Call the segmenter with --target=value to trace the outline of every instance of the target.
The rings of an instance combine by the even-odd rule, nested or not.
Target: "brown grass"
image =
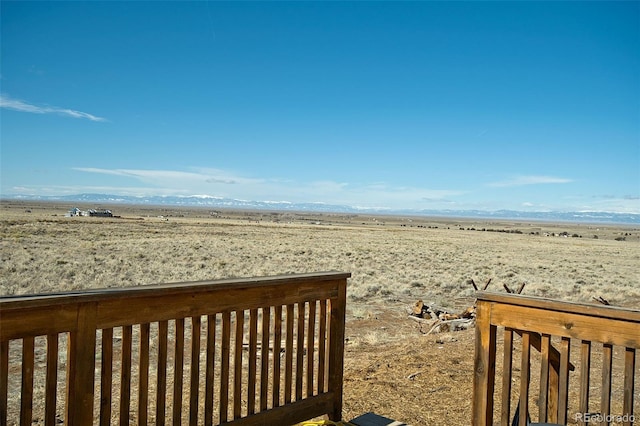
[[[513,288],[526,281],[525,294],[588,302],[595,295],[606,297],[614,305],[637,306],[640,296],[640,230],[634,227],[401,217],[217,211],[188,209],[110,206],[120,218],[64,218],[71,205],[3,202],[0,208],[0,294],[5,295],[62,291],[101,287],[141,285],[154,283],[337,270],[352,272],[348,293],[347,344],[345,358],[345,419],[370,411],[417,425],[469,424],[472,377],[473,331],[424,336],[416,323],[406,319],[405,308],[419,298],[458,309],[473,303],[472,277],[479,284],[492,277],[491,289],[502,290],[503,283]]]

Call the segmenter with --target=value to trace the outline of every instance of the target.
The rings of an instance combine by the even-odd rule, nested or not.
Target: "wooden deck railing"
[[[515,409],[519,408],[519,425],[525,426],[528,412],[535,422],[559,424],[634,424],[634,414],[639,412],[640,399],[635,386],[640,376],[636,362],[636,351],[640,346],[640,311],[597,305],[570,303],[517,295],[479,292],[477,303],[476,340],[474,372],[473,425],[490,425],[497,420],[502,425],[510,425]],[[496,400],[500,406],[500,412],[494,412],[494,390],[501,394]],[[496,372],[502,370],[501,388],[495,386]],[[520,368],[518,386],[511,385],[516,379],[512,372]],[[497,327],[504,327],[503,337],[497,333]],[[594,370],[600,373],[594,378],[591,374]]]
[[[341,420],[346,286],[349,273],[324,273],[172,284],[42,295],[0,298],[0,425],[35,423],[53,425],[62,421],[67,425],[114,424],[187,424],[288,425],[326,414],[333,420]]]

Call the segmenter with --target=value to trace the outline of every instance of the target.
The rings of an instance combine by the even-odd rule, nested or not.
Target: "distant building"
[[[113,217],[113,215],[111,211],[106,209],[101,209],[97,210],[95,209],[91,209],[88,211],[88,215],[92,217]]]
[[[76,207],[74,207],[64,216],[68,217],[72,217],[83,216],[83,211]]]
[[[113,217],[111,210],[103,209],[91,209],[87,211],[83,211],[76,207],[74,207],[64,216],[69,217],[78,217],[82,216],[101,217]]]

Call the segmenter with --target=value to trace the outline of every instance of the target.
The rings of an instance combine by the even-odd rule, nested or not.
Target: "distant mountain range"
[[[369,208],[321,203],[295,203],[283,201],[260,201],[242,200],[202,195],[190,196],[130,196],[103,194],[76,194],[78,195],[50,196],[18,195],[5,198],[14,200],[59,201],[73,203],[103,203],[137,205],[203,207],[234,209],[307,212],[366,214],[386,214],[468,218],[530,220],[593,223],[640,224],[640,214],[628,213],[578,211],[527,211],[505,210],[490,211],[478,210],[424,210]]]

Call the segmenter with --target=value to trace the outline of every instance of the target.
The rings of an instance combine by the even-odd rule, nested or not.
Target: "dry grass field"
[[[473,303],[472,279],[481,284],[492,278],[490,290],[503,291],[503,283],[514,289],[526,282],[524,293],[573,301],[590,301],[593,296],[601,296],[618,306],[638,307],[640,300],[640,227],[562,223],[489,221],[446,218],[402,217],[330,214],[215,211],[209,209],[127,206],[108,206],[118,218],[63,217],[73,205],[2,201],[0,208],[0,295],[10,295],[171,282],[336,270],[352,272],[348,288],[345,369],[345,419],[370,411],[416,425],[469,425],[473,354],[473,330],[425,336],[419,324],[406,318],[406,307],[421,299],[458,310]],[[77,205],[82,209],[106,206]]]

